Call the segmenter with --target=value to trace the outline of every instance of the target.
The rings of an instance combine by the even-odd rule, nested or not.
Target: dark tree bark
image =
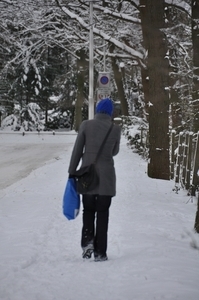
[[[198,132],[199,130],[199,0],[192,0],[192,31],[193,51],[193,70],[194,74],[193,81],[193,101],[194,113],[193,128],[194,132]]]
[[[147,39],[144,44],[148,47],[148,61],[147,63],[149,79],[149,94],[147,95],[149,99],[149,153],[148,176],[153,178],[170,180],[169,161],[169,96],[166,90],[168,84],[169,64],[166,58],[167,48],[166,37],[161,30],[164,26],[164,0],[157,1],[155,0],[140,0],[140,7],[146,11],[141,13],[141,20],[144,25],[142,28],[143,32],[143,39]],[[146,19],[142,20],[144,15]]]
[[[149,39],[148,32],[148,16],[145,3],[147,2],[144,0],[140,0],[140,6],[139,8],[142,25],[142,32],[143,40],[142,42],[145,49],[148,50],[149,46],[149,44],[148,37]],[[148,68],[141,68],[141,73],[143,90],[144,96],[145,108],[145,112],[147,120],[149,121],[149,105],[148,105],[150,101],[149,88],[149,80]]]
[[[123,78],[122,73],[119,69],[118,65],[115,58],[113,57],[111,57],[112,67],[114,75],[114,78],[117,86],[118,92],[118,96],[121,103],[121,107],[122,115],[127,116],[129,115],[128,110],[128,105],[127,100],[125,94],[123,82]],[[111,45],[110,48],[110,52],[113,53],[114,49],[114,45]]]
[[[199,233],[199,193],[198,195],[197,206],[197,210],[196,214],[194,227],[197,233]]]
[[[76,53],[80,58],[81,59],[77,60],[77,100],[75,106],[75,122],[74,127],[75,131],[78,131],[81,123],[82,123],[82,111],[84,100],[84,87],[85,77],[86,63],[87,65],[86,59],[86,55],[85,51],[81,49]]]

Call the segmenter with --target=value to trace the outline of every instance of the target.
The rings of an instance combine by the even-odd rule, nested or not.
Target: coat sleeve
[[[85,126],[85,122],[82,122],[82,123],[80,126],[78,134],[74,145],[70,161],[68,171],[69,174],[73,174],[76,170],[83,154],[85,143],[85,134],[84,130]]]
[[[112,155],[114,156],[118,154],[120,146],[121,133],[121,129],[118,125],[116,128],[118,130],[114,130],[116,131],[117,138],[114,146]]]

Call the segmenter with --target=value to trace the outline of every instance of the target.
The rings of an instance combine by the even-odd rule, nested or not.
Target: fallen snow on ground
[[[173,191],[174,181],[157,180],[148,178],[146,172],[147,163],[126,147],[126,140],[122,137],[120,153],[115,157],[115,163],[117,175],[117,196],[113,198],[110,214],[109,231],[108,262],[83,261],[81,257],[80,239],[81,231],[81,214],[73,221],[68,221],[62,214],[62,198],[68,174],[67,170],[72,148],[75,138],[75,134],[65,134],[57,136],[47,135],[38,136],[33,134],[22,137],[20,134],[0,135],[0,167],[2,168],[4,161],[7,166],[4,170],[4,187],[0,191],[0,300],[7,300],[164,300],[199,300],[199,252],[189,245],[194,241],[199,244],[199,236],[193,232],[196,209],[196,199],[191,200],[182,189],[177,194]],[[17,171],[23,169],[23,176],[18,176]],[[9,157],[13,168],[8,165]],[[27,164],[30,157],[31,167]],[[25,158],[21,157],[22,152]]]

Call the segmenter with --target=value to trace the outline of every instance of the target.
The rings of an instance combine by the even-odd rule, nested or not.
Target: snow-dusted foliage
[[[2,127],[3,129],[7,127],[8,128],[15,131],[20,130],[29,131],[36,130],[40,130],[44,129],[44,117],[38,104],[34,103],[30,103],[25,107],[21,109],[20,109],[18,105],[15,106],[15,109],[13,114],[6,117],[2,122]]]
[[[35,130],[40,130],[44,128],[44,120],[43,115],[40,108],[38,104],[35,103],[31,103],[26,106],[26,107],[22,109],[20,113],[21,125],[25,131],[31,131],[37,129]]]
[[[48,111],[48,121],[45,127],[45,129],[49,130],[52,129],[67,128],[67,129],[71,128],[72,124],[72,115],[71,111],[68,110],[63,112],[63,114],[61,111],[51,110],[53,111]]]
[[[45,122],[45,117],[44,113],[41,109],[37,103],[31,103],[21,109],[19,105],[15,105],[14,113],[6,117],[2,122],[2,129],[9,129],[15,131],[32,131],[49,130],[63,128],[70,128],[71,126],[72,115],[70,111],[66,111],[62,113],[61,111],[57,111],[54,109],[48,111],[47,125]]]
[[[130,116],[128,117],[122,116],[122,130],[128,141],[128,145],[133,151],[138,153],[142,155],[143,157],[147,158],[148,154],[148,123],[141,118],[134,116]]]
[[[8,97],[24,103],[37,102],[43,110],[48,106],[48,100],[56,88],[56,94],[63,94],[60,104],[61,108],[67,109],[72,106],[72,102],[76,100],[72,93],[77,94],[77,87],[76,80],[79,70],[77,70],[78,51],[83,48],[88,63],[89,46],[90,14],[89,8],[90,2],[77,0],[70,1],[60,0],[37,0],[33,1],[27,0],[8,0],[0,2],[0,25],[1,33],[0,40],[1,44],[0,55],[0,72],[4,73],[9,84]],[[111,71],[114,90],[112,94],[115,100],[121,100],[115,81],[114,74],[111,68],[111,57],[115,58],[122,74],[124,93],[128,103],[129,113],[137,109],[146,110],[148,104],[153,103],[152,98],[144,102],[147,97],[147,91],[143,85],[142,71],[147,69],[148,51],[144,44],[141,28],[140,10],[144,1],[117,1],[107,0],[105,1],[93,1],[94,63],[95,73],[104,68],[104,57],[106,61],[105,68]],[[192,85],[192,54],[190,50],[192,46],[190,21],[191,7],[191,1],[167,0],[165,4],[165,26],[164,31],[167,37],[169,50],[165,59],[169,59],[170,69],[170,85],[166,85],[165,91],[170,94],[170,101],[174,104],[172,108],[174,128],[179,126],[179,130],[191,129],[193,116]],[[138,92],[141,102],[135,104],[133,92],[135,88]],[[88,66],[85,66],[85,81],[88,82]],[[111,45],[115,45],[113,53],[109,50]],[[89,94],[85,93],[86,100]],[[144,108],[139,106],[146,104]],[[30,126],[26,124],[26,129]],[[61,90],[64,85],[64,91]],[[140,116],[139,110],[137,116]]]
[[[11,128],[9,129],[16,131],[14,130],[18,130],[20,129],[19,118],[14,114],[12,114],[8,116],[4,119],[3,119],[2,123],[2,127],[3,129],[7,127]]]

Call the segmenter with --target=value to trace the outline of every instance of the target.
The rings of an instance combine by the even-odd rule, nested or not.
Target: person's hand
[[[71,174],[69,174],[69,178],[75,178],[75,176]]]

